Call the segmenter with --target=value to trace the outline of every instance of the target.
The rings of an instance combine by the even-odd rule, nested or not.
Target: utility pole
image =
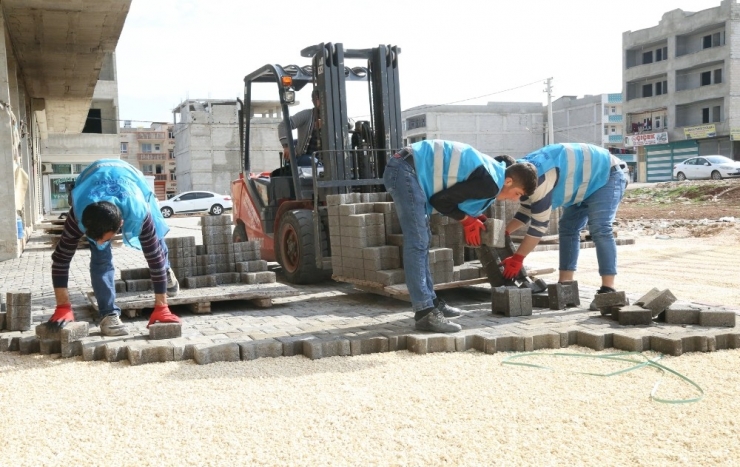
[[[552,101],[552,76],[546,80],[546,89],[543,91],[547,93],[548,126],[548,135],[547,144],[554,144],[554,129],[553,124]]]

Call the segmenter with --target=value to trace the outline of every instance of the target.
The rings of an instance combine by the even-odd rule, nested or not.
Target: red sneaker
[[[159,305],[155,306],[148,323],[147,328],[152,324],[159,323],[181,323],[180,318],[171,312],[168,305]]]

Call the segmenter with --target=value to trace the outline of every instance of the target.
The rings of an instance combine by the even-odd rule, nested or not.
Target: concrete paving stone
[[[619,332],[613,334],[613,348],[626,351],[635,352],[641,352],[650,349],[650,336],[644,336],[636,334],[617,333]]]
[[[18,351],[19,347],[19,338],[29,335],[25,333],[20,331],[13,332],[5,332],[0,335],[0,351]]]
[[[653,324],[653,315],[651,310],[643,308],[639,306],[632,305],[623,307],[618,311],[617,317],[619,324],[623,326],[644,325],[649,325]]]
[[[133,366],[149,363],[154,363],[174,361],[174,349],[172,345],[168,343],[160,343],[152,344],[152,343],[137,341],[139,342],[130,342],[128,346],[128,357],[129,363]]]
[[[505,224],[501,219],[489,218],[484,222],[485,230],[481,232],[481,244],[497,248],[503,248],[505,245]]]
[[[581,302],[580,297],[580,293],[578,281],[565,281],[561,283],[565,297],[565,301],[567,306],[573,306],[575,307],[580,306]]]
[[[105,345],[107,342],[100,336],[89,336],[78,341],[81,348],[81,354],[84,361],[92,361],[103,360],[105,357]]]
[[[503,336],[499,336],[495,337],[496,352],[520,352],[525,351],[525,340],[523,336],[513,335],[507,335]]]
[[[697,336],[687,336],[681,337],[682,353],[697,352],[705,352],[709,351],[708,346],[708,340],[707,336],[703,335]],[[714,344],[716,347],[716,342]]]
[[[652,335],[650,341],[651,350],[665,354],[675,356],[679,356],[683,353],[682,338],[678,337],[667,337]]]
[[[283,343],[275,339],[263,339],[254,341],[240,342],[238,343],[240,350],[241,359],[246,361],[261,358],[279,357],[283,355]]]
[[[290,356],[303,355],[303,342],[309,340],[316,339],[316,336],[303,334],[298,336],[290,336],[278,337],[275,339],[282,343],[283,347],[283,356]]]
[[[6,310],[16,306],[30,307],[31,303],[32,296],[30,291],[20,290],[13,291],[6,292]]]
[[[126,280],[126,288],[128,292],[134,292],[147,291],[152,289],[152,283],[151,279],[135,279],[133,280]]]
[[[135,268],[133,269],[122,269],[120,275],[121,273],[121,280],[125,282],[126,281],[133,280],[150,279],[150,268]]]
[[[554,349],[561,348],[561,337],[559,333],[551,331],[547,331],[545,332],[532,334],[532,350],[547,349]]]
[[[740,348],[740,333],[719,333],[714,335],[717,350],[733,349]]]
[[[238,344],[234,342],[223,342],[225,343],[203,344],[196,344],[194,348],[194,352],[193,356],[196,363],[201,364],[209,364],[214,362],[227,361],[241,361],[240,350]]]
[[[600,308],[604,307],[625,306],[629,304],[628,300],[624,291],[617,291],[619,292],[597,294],[594,296],[593,303],[595,307]]]
[[[182,323],[157,323],[149,326],[149,340],[154,340],[169,339],[181,337],[182,333]]]
[[[36,336],[40,339],[49,340],[57,340],[61,339],[61,329],[55,327],[49,326],[46,322],[40,324],[35,327],[34,331]]]
[[[351,353],[349,340],[340,338],[335,338],[327,340],[321,339],[303,341],[303,355],[311,359],[317,359],[335,356],[347,356]]]
[[[407,337],[407,345],[408,351],[419,354],[435,353],[440,352],[455,352],[456,350],[455,335],[429,334],[412,334]]]
[[[108,362],[117,362],[127,360],[129,359],[128,352],[129,347],[130,343],[122,341],[112,341],[104,344],[104,359]]]
[[[350,353],[352,356],[366,354],[389,352],[389,346],[388,339],[383,336],[374,336],[368,335],[350,339]]]
[[[606,334],[596,331],[577,330],[577,345],[589,348],[598,351],[606,349],[604,348],[612,347],[613,335],[612,333]],[[609,335],[608,343],[606,336]]]
[[[43,355],[48,355],[61,353],[61,342],[57,339],[39,339],[39,353]]]
[[[394,331],[382,331],[379,333],[388,339],[389,352],[393,352],[398,351],[407,350],[408,341],[406,333]]]
[[[736,313],[731,311],[707,310],[703,310],[699,312],[699,325],[706,327],[735,327],[736,321]]]
[[[38,353],[40,348],[39,345],[39,340],[36,335],[32,335],[19,338],[19,347],[18,349],[21,355],[25,355],[29,354]]]
[[[659,292],[657,295],[651,291],[648,296],[644,296],[638,300],[641,306],[652,311],[653,317],[657,317],[660,313],[664,312],[667,308],[677,300],[675,296],[671,293],[669,289],[666,289]]]
[[[60,340],[60,352],[62,358],[71,358],[77,356],[83,356],[81,341],[77,341],[65,342]]]
[[[461,352],[471,350],[469,349],[474,349],[479,350],[475,347],[476,343],[482,342],[482,339],[476,340],[476,336],[483,334],[477,329],[471,329],[466,327],[460,331],[454,334],[455,342],[455,351]],[[481,352],[483,347],[479,345],[480,350]]]
[[[84,321],[78,321],[76,322],[68,323],[62,329],[60,333],[60,338],[61,342],[66,343],[70,343],[81,339],[88,336],[89,332],[89,323]]]
[[[664,313],[665,322],[668,324],[699,324],[699,317],[700,309],[695,307],[687,306],[679,306],[671,305]]]

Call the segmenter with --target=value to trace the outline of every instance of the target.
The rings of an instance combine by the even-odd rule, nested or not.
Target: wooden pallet
[[[269,283],[267,284],[229,284],[216,287],[211,287],[191,289],[180,289],[178,295],[167,300],[168,305],[185,305],[194,313],[211,313],[211,303],[220,301],[243,300],[250,302],[257,307],[264,308],[271,307],[273,298],[299,295],[299,290],[284,284],[278,283]],[[121,309],[124,316],[133,317],[141,314],[141,309],[154,307],[154,295],[152,291],[146,292],[128,292],[116,294],[116,303]],[[94,309],[98,311],[98,305],[93,292],[88,292],[87,296]]]
[[[411,301],[406,284],[401,284],[386,286],[373,282],[340,276],[333,275],[332,279],[339,282],[346,282],[351,284],[357,289],[376,294],[409,302]],[[464,280],[452,282],[435,284],[434,290],[442,290],[458,288],[488,283],[488,278],[476,278],[474,279]],[[554,268],[545,268],[543,269],[527,269],[527,274],[532,277],[556,272]]]

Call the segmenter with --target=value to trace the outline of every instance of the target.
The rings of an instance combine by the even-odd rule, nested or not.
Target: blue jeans
[[[620,202],[623,197],[628,181],[618,166],[612,168],[606,184],[588,197],[578,205],[573,205],[565,207],[559,223],[560,270],[575,271],[580,249],[580,232],[587,224],[593,241],[595,245],[600,276],[617,275],[617,254],[612,225]]]
[[[419,183],[414,169],[405,161],[399,158],[391,157],[387,163],[384,174],[384,183],[387,191],[393,199],[403,235],[403,257],[406,283],[414,312],[425,310],[434,306],[435,295],[429,262],[428,250],[431,242],[431,233],[426,212],[427,199]]]
[[[121,316],[121,309],[115,303],[116,294],[115,283],[115,269],[113,264],[113,260],[111,243],[108,243],[103,250],[98,250],[96,243],[89,239],[91,253],[90,268],[91,281],[94,294],[98,303],[99,313],[100,318],[113,314]],[[166,268],[169,268],[168,253],[168,249],[164,239],[160,239],[160,246],[165,257]]]

